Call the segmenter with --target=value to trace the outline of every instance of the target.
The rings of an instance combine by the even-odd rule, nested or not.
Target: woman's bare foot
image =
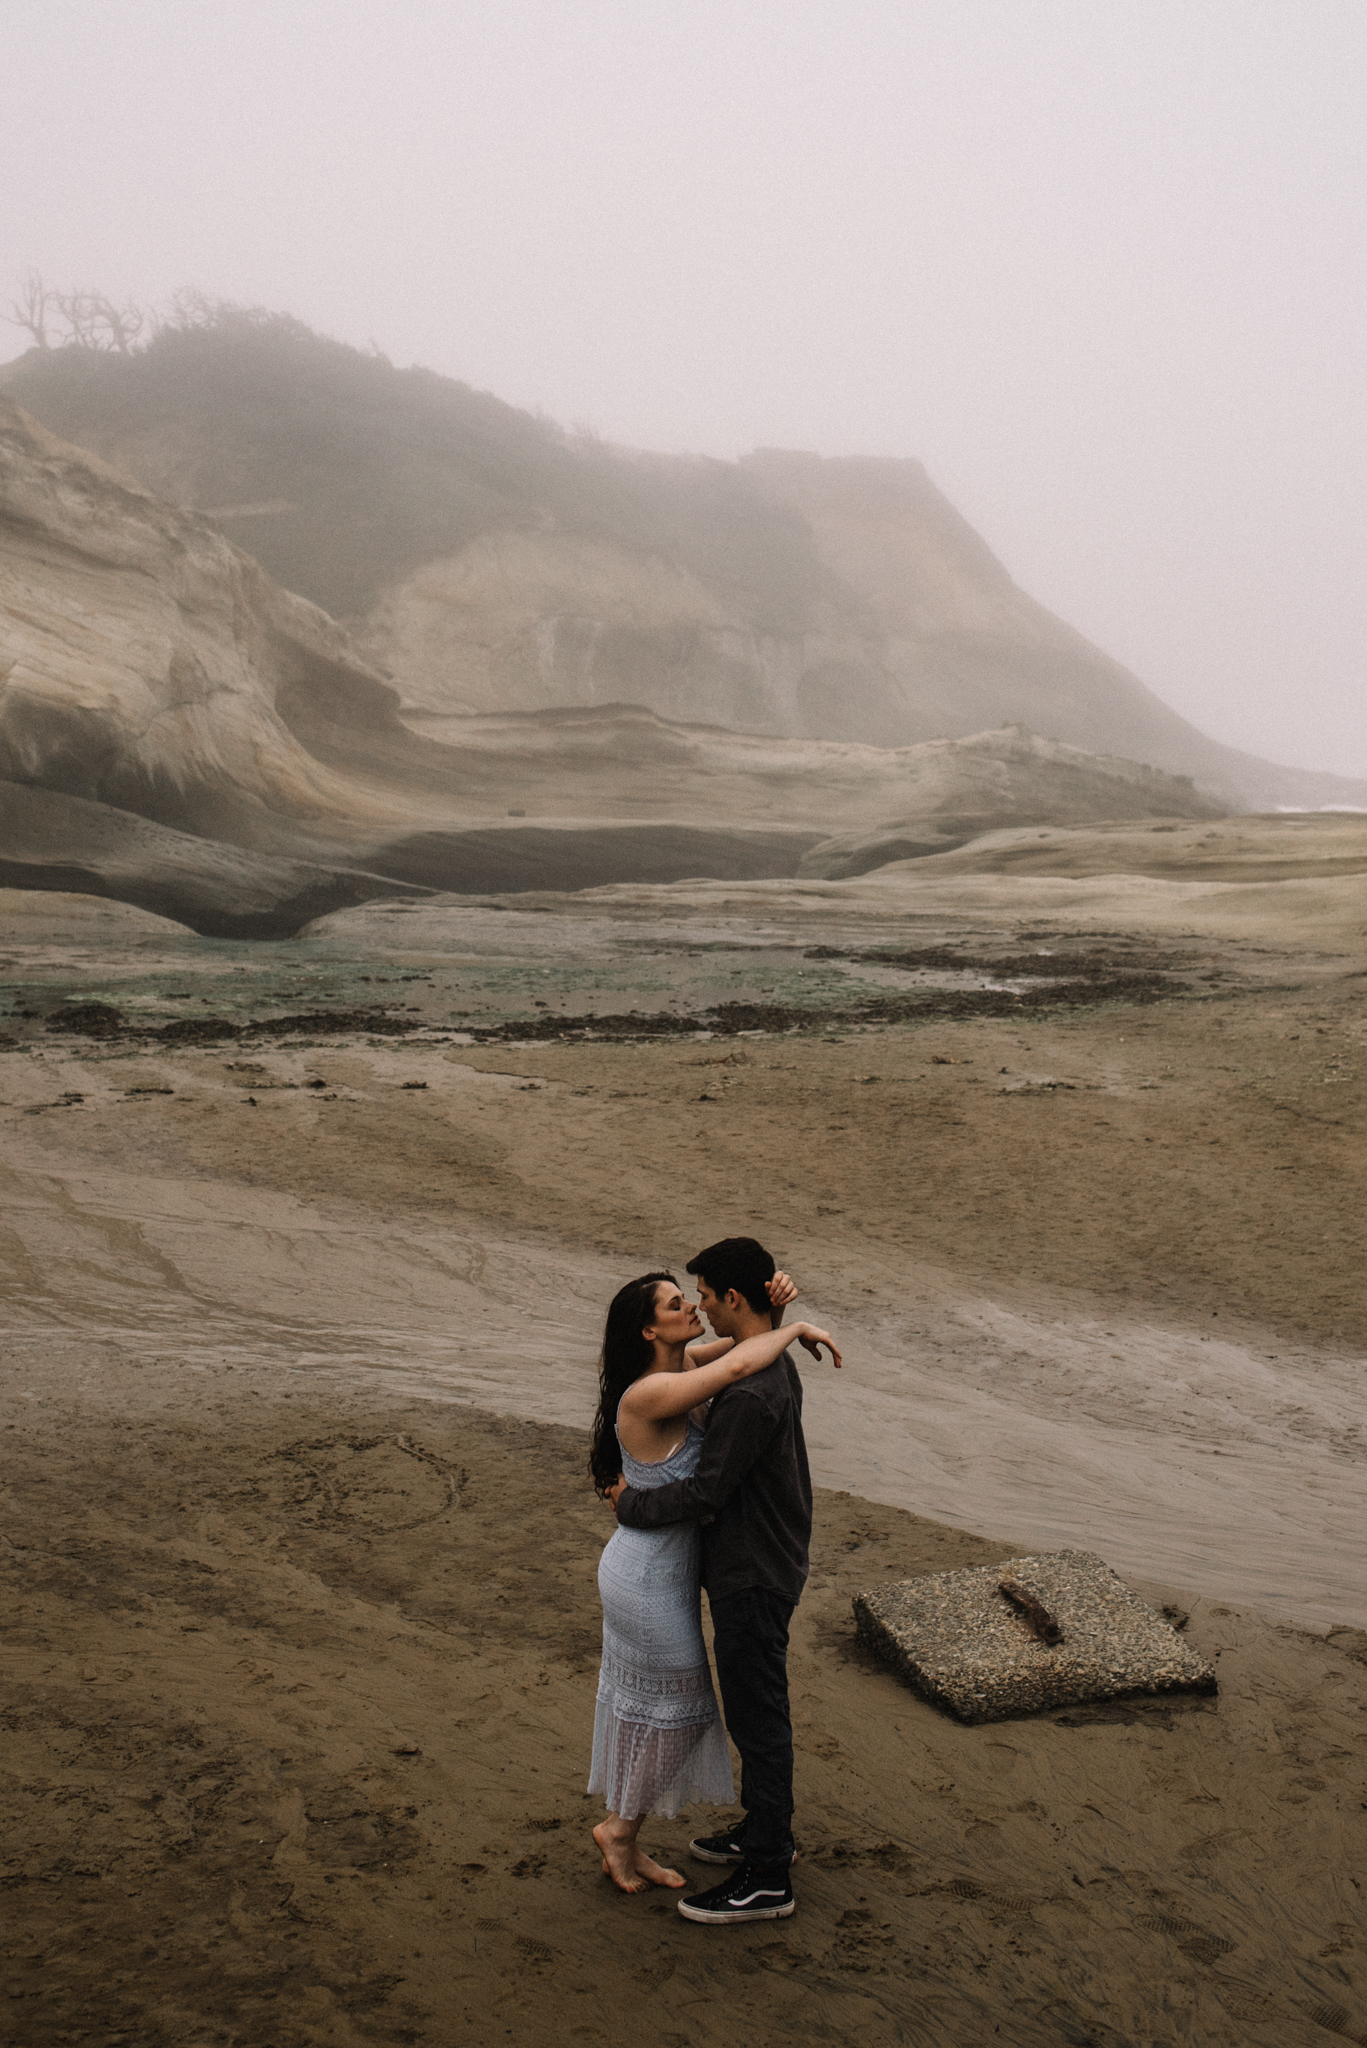
[[[635,1848],[635,1829],[620,1835],[614,1832],[610,1821],[604,1821],[592,1830],[593,1838],[601,1853],[603,1873],[610,1877],[619,1890],[630,1895],[648,1890],[650,1880],[638,1872],[639,1853]]]
[[[672,1888],[683,1888],[687,1881],[682,1875],[670,1868],[659,1865],[642,1850],[637,1848],[635,1852],[635,1868],[637,1873],[654,1885]]]

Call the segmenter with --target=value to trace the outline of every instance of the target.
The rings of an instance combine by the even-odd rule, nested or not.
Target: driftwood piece
[[[1023,1616],[1037,1639],[1049,1646],[1055,1646],[1063,1641],[1063,1631],[1057,1620],[1030,1591],[1014,1578],[1007,1577],[1000,1580],[999,1591]]]

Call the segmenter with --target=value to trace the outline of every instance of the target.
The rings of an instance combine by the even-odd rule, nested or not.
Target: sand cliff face
[[[890,745],[1017,724],[1090,753],[1118,755],[1180,773],[1211,774],[1215,764],[1204,752],[1211,744],[1125,670],[1019,588],[988,547],[913,460],[826,457],[764,449],[744,459],[743,466],[766,493],[804,521],[822,563],[854,601],[851,611],[861,630],[825,647],[810,637],[805,644],[797,708],[801,731]]]
[[[355,624],[359,644],[399,690],[405,709],[461,714],[639,703],[666,718],[790,736],[800,731],[801,640],[765,632],[688,566],[602,536],[504,529],[480,536],[456,554],[424,564],[399,581]]]
[[[638,707],[616,706],[449,717],[411,715],[412,728],[459,751],[468,788],[481,787],[491,805],[515,796],[531,816],[568,820],[592,815],[784,826],[816,833],[894,831],[915,825],[958,843],[971,832],[1047,818],[1059,823],[1153,816],[1202,818],[1219,814],[1190,781],[1131,761],[1088,754],[1015,726],[893,749],[859,743],[787,739],[672,723]]]
[[[772,735],[898,747],[1018,724],[1088,752],[1119,755],[1196,777],[1231,808],[1365,801],[1367,785],[1268,765],[1208,740],[1119,665],[1027,596],[915,462],[760,451],[737,463],[645,454],[580,439],[460,383],[332,344],[287,320],[228,315],[217,328],[160,335],[144,352],[116,359],[78,350],[33,351],[5,372],[7,390],[52,428],[133,474],[164,498],[211,515],[283,585],[324,606],[352,630],[363,662],[391,677],[409,711],[452,715],[640,704],[669,720]]]
[[[401,735],[391,690],[361,664],[337,625],[313,605],[281,589],[210,522],[163,503],[102,463],[58,440],[0,398],[0,776],[108,804],[178,828],[265,847],[296,843],[301,831],[336,837],[361,808],[357,789],[299,741],[289,722],[321,697],[331,723]]]
[[[854,874],[911,852],[936,852],[1003,825],[1210,813],[1190,783],[1129,762],[1097,758],[1015,728],[898,748],[679,724],[630,704],[400,716],[399,697],[363,659],[342,627],[309,602],[282,589],[208,519],[166,503],[0,400],[0,873],[8,884],[112,894],[218,934],[274,936],[334,907],[416,888],[472,893],[708,877],[738,880],[811,873]],[[687,611],[710,601],[702,577],[665,570],[627,589],[606,543],[519,538],[503,553],[503,592],[555,570],[562,588],[596,580],[604,602],[633,603],[638,638],[684,637]],[[501,670],[489,650],[482,688],[511,700],[509,634]],[[476,542],[495,585],[499,551]],[[939,602],[956,601],[946,574]],[[709,632],[727,632],[716,607]]]
[[[988,834],[1019,828],[1154,818],[1208,819],[1219,815],[1219,806],[1202,797],[1191,782],[1127,760],[1092,755],[1040,737],[1020,726],[955,741],[936,741],[905,751],[900,816],[887,808],[876,826],[831,835],[806,853],[799,865],[800,875],[835,879],[858,876],[892,862],[944,854]]]
[[[668,719],[720,724],[748,732],[899,747],[1018,722],[1085,750],[1129,755],[1178,772],[1211,772],[1204,739],[1127,673],[1023,593],[915,462],[839,459],[763,450],[740,465],[759,495],[797,516],[810,539],[818,572],[787,616],[761,615],[751,596],[661,550],[594,533],[500,528],[395,579],[355,624],[359,645],[412,709],[455,713],[635,702]]]

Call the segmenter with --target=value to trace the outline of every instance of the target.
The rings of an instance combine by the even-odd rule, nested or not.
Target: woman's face
[[[663,1282],[657,1284],[653,1319],[642,1331],[647,1340],[657,1339],[666,1344],[687,1343],[701,1334],[703,1325],[695,1305],[686,1299],[681,1290],[671,1283]]]

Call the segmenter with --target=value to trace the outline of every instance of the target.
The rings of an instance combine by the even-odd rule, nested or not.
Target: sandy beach
[[[1360,1573],[1363,1121],[1360,884],[1334,876],[1237,883],[929,881],[918,896],[883,876],[802,893],[758,885],[608,892],[538,908],[343,914],[290,945],[236,951],[89,898],[4,899],[10,1046],[0,1058],[5,1204],[9,1797],[12,2039],[249,2044],[616,2039],[627,2024],[672,2041],[770,2039],[1282,2044],[1367,2035],[1362,1983],[1367,1617]],[[845,1377],[804,1376],[820,1514],[793,1654],[803,1871],[794,1921],[724,1934],[687,1926],[664,1898],[617,1899],[594,1873],[584,1784],[597,1652],[596,1556],[612,1527],[583,1473],[597,1318],[619,1279],[744,1223],[770,1243],[847,1345]],[[1189,1638],[1219,1665],[1219,1699],[1136,1703],[972,1730],[954,1726],[862,1656],[849,1603],[870,1582],[1069,1542],[1098,1550],[1139,1589],[1188,1613]],[[839,952],[888,943],[1052,950],[1083,935],[1168,978],[1159,998],[862,1022],[835,984],[880,1001],[911,970],[778,959],[786,930]],[[808,1026],[518,1039],[518,1016],[702,1002],[689,975],[771,1005],[824,974]],[[306,987],[350,1003],[378,988],[412,1032],[153,1037],[187,1009],[235,1016]],[[103,1040],[47,1026],[76,1000],[120,1002],[139,1027]],[[667,970],[601,935],[642,921],[683,934]],[[660,1851],[686,1857],[688,1817],[652,1830]]]
[[[146,5],[11,7],[6,199],[19,222],[0,323],[0,2048],[1367,2048],[1367,831],[1361,271],[1367,16],[1360,8],[1097,6]],[[694,1473],[716,1632],[680,1524],[615,1535],[619,1453],[642,1489]],[[700,1436],[700,1375],[628,1382],[691,1360],[694,1283],[713,1335],[758,1341],[719,1365]],[[737,1805],[605,1820],[604,1807],[725,1789],[729,1735]],[[794,1593],[787,1674],[796,1753],[791,1897],[781,1631]],[[742,1824],[743,1874],[691,1846]],[[693,1595],[707,1648],[731,1728],[709,1718]]]

